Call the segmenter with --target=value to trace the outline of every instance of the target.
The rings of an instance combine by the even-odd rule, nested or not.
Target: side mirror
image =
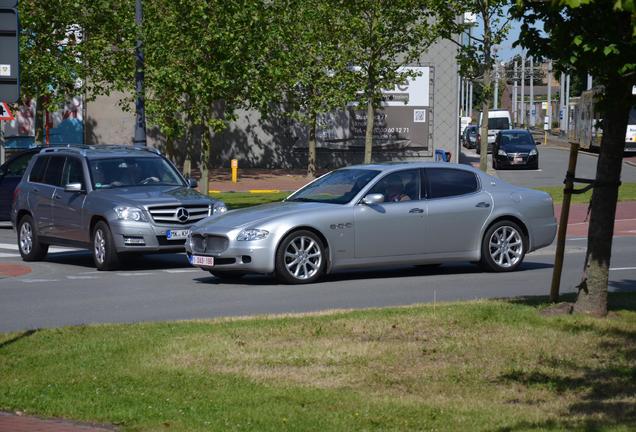
[[[75,193],[82,192],[82,184],[80,183],[68,183],[64,188],[65,192],[70,192]]]
[[[375,193],[377,194],[369,194],[364,197],[361,202],[366,205],[370,205],[383,203],[385,198],[383,194]]]
[[[190,178],[188,178],[187,180],[190,188],[196,188],[198,187],[198,183],[196,179]]]

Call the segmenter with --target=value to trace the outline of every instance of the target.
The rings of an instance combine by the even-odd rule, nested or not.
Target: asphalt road
[[[0,279],[0,332],[91,323],[178,320],[262,314],[304,312],[331,309],[362,308],[467,299],[547,294],[550,285],[554,246],[535,252],[527,257],[520,271],[504,274],[484,273],[471,263],[447,265],[431,269],[410,267],[336,273],[318,284],[299,286],[284,285],[267,276],[249,276],[234,282],[222,282],[204,271],[190,267],[182,254],[150,255],[127,262],[126,268],[115,272],[99,272],[94,269],[91,256],[87,252],[56,249],[45,262],[33,263],[31,273],[20,277]],[[611,289],[617,291],[636,291],[636,237],[622,237],[615,240],[611,275]],[[573,291],[580,277],[586,244],[584,239],[568,239],[561,292]],[[22,263],[11,248],[15,240],[11,229],[0,229],[0,251],[3,263]]]
[[[568,165],[569,153],[568,149],[539,146],[539,170],[509,169],[496,170],[497,175],[502,179],[513,184],[528,187],[557,186],[562,185]],[[584,152],[580,152],[577,159],[576,177],[594,179],[596,174],[597,155]],[[636,182],[636,167],[627,163],[623,163],[621,178],[623,182]],[[479,157],[474,151],[462,148],[463,158],[465,162],[479,161]],[[489,166],[491,166],[491,160],[489,154]]]

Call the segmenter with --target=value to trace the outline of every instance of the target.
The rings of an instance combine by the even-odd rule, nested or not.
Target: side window
[[[62,174],[66,158],[62,156],[52,156],[45,172],[43,182],[44,183],[55,186],[61,186]]]
[[[39,156],[36,160],[32,169],[29,176],[29,181],[37,183],[43,183],[44,175],[47,163],[50,157],[46,156]]]
[[[420,181],[419,170],[413,169],[396,172],[389,174],[383,178],[371,189],[369,193],[379,193],[385,196],[384,202],[394,202],[414,200],[419,200],[420,194]]]
[[[475,174],[467,170],[447,168],[428,168],[426,173],[429,189],[429,198],[439,198],[457,196],[475,192],[480,188]]]
[[[78,159],[72,157],[68,157],[66,161],[62,178],[62,186],[72,183],[81,183],[83,188],[85,188],[84,175],[82,166],[82,162]]]
[[[22,177],[27,166],[29,162],[35,153],[26,153],[14,159],[11,163],[7,165],[7,170],[6,175],[9,177]]]

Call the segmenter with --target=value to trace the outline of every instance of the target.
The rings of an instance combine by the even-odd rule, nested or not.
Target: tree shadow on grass
[[[23,332],[10,339],[3,341],[0,342],[0,349],[3,349],[10,345],[30,336],[34,334],[39,330],[37,329],[32,329]]]
[[[497,431],[540,430],[571,430],[594,431],[615,427],[636,430],[636,406],[634,399],[636,392],[636,329],[613,326],[597,326],[589,322],[579,322],[564,320],[557,323],[559,329],[585,337],[585,333],[591,333],[601,337],[592,354],[599,353],[605,358],[609,352],[611,361],[598,359],[593,366],[580,364],[573,360],[548,356],[540,360],[534,370],[522,369],[513,369],[498,378],[505,383],[514,383],[528,388],[539,387],[548,389],[557,395],[566,395],[574,399],[560,414],[560,418],[536,422],[523,421],[513,425],[501,427]],[[636,311],[636,294],[622,293],[609,293],[608,304],[610,311]],[[510,303],[535,306],[550,305],[548,296],[531,296],[509,299]],[[563,301],[575,301],[575,294],[561,296]]]
[[[623,310],[632,311],[636,311],[636,292],[625,290],[619,290],[608,293],[608,310],[614,312]],[[523,296],[511,298],[507,298],[499,299],[510,303],[537,307],[548,306],[552,304],[549,299],[549,296]],[[559,301],[564,302],[575,302],[576,298],[576,293],[566,293],[559,296]],[[620,282],[624,286],[632,286],[636,285],[636,281],[629,280]],[[616,282],[611,285],[615,286]]]

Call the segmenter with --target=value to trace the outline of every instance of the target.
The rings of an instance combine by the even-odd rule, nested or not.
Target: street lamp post
[[[144,100],[144,57],[141,38],[141,31],[143,18],[142,1],[136,0],[135,13],[135,17],[136,29],[138,33],[135,50],[136,63],[135,76],[135,90],[136,94],[135,109],[136,114],[134,136],[133,142],[135,146],[147,146],[146,135],[145,103]]]

